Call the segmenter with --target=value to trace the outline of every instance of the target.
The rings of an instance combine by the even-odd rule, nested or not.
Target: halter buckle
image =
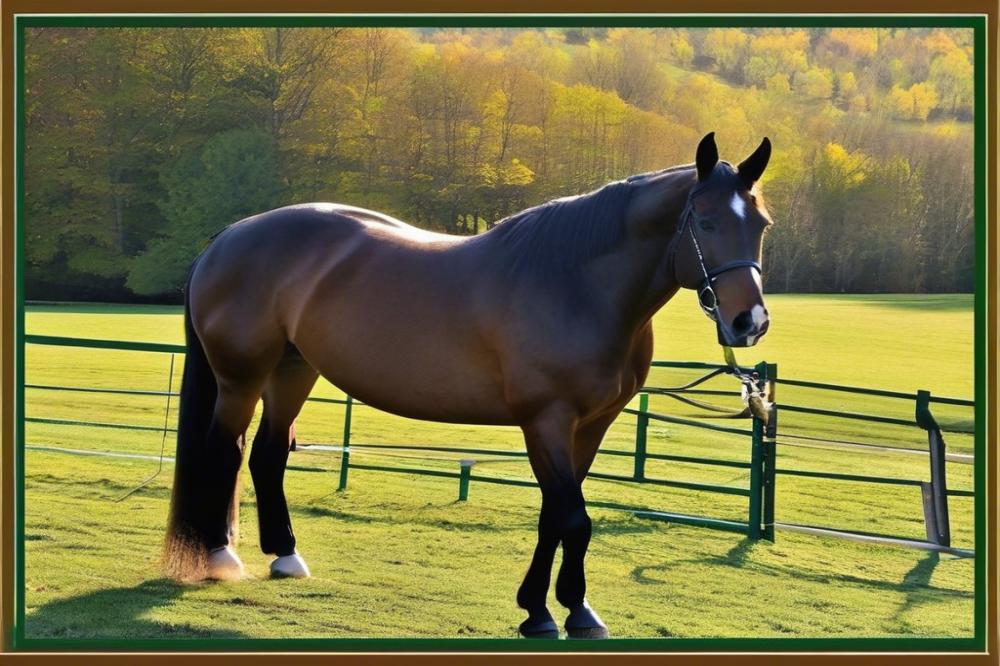
[[[717,317],[718,299],[716,294],[709,281],[705,281],[698,291],[698,298],[700,307],[707,316],[714,321],[717,321]]]

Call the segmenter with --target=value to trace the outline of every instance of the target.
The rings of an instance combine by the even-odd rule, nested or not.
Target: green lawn
[[[537,490],[473,482],[468,503],[456,503],[457,480],[352,469],[347,492],[335,492],[340,454],[311,450],[293,453],[286,486],[300,548],[315,576],[307,581],[268,581],[267,558],[257,550],[254,495],[246,474],[240,552],[252,579],[238,583],[181,587],[161,578],[157,566],[173,469],[168,465],[145,489],[118,503],[114,502],[153,473],[158,464],[151,460],[80,456],[32,448],[26,459],[26,636],[41,638],[273,637],[514,637],[521,616],[512,599],[533,547],[538,497]],[[735,534],[638,519],[627,512],[593,508],[594,536],[588,561],[589,598],[618,637],[752,637],[971,636],[973,614],[973,561],[897,548],[780,532],[775,543],[752,543]],[[736,352],[741,363],[776,362],[783,377],[964,397],[973,396],[972,297],[777,295],[769,297],[772,330],[757,348]],[[923,538],[919,489],[778,476],[777,520]],[[915,448],[927,447],[922,430],[784,413],[779,418],[778,467],[927,479],[927,456],[798,446],[785,433]],[[166,390],[169,355],[32,346],[27,350],[27,383]],[[181,343],[183,336],[178,308],[82,307],[29,307],[28,333]],[[359,406],[354,411],[352,443],[401,443],[520,450],[523,446],[516,429],[450,426],[405,420]],[[163,426],[165,398],[27,390],[27,416]],[[745,498],[595,479],[586,483],[587,499],[745,521]],[[685,292],[656,319],[656,359],[721,361],[712,326]],[[159,455],[162,434],[28,423],[28,446]],[[750,443],[743,437],[660,423],[650,427],[649,451],[747,461]],[[913,403],[780,386],[779,403],[913,418]],[[650,461],[646,473],[652,477],[746,487],[748,474],[740,469]],[[311,402],[298,421],[300,442],[340,444],[344,408]],[[358,447],[351,462],[458,471],[458,454],[402,452],[393,455]],[[972,500],[951,498],[953,545],[974,549]],[[525,460],[479,454],[475,474],[530,479]],[[634,447],[635,417],[623,416],[610,432],[603,448],[629,451]],[[971,421],[971,409],[934,407],[938,420],[964,430]],[[973,465],[948,464],[949,488],[971,489]],[[705,417],[695,409],[654,395],[652,410],[676,415]],[[603,455],[594,470],[630,474],[632,459]],[[677,385],[695,374],[657,369],[649,385]],[[971,453],[974,444],[969,434],[947,433],[949,451]],[[718,378],[709,388],[736,388],[731,378]],[[341,395],[323,383],[314,395]],[[178,389],[181,358],[177,358],[172,388]]]

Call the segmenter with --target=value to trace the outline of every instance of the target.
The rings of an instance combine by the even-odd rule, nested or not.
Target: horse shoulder
[[[620,409],[639,390],[647,375],[652,354],[652,329],[647,326],[637,331],[620,331],[607,322],[601,323],[599,313],[595,311],[589,320],[576,315],[575,325],[553,328],[539,327],[531,333],[524,329],[503,346],[500,361],[508,403],[515,414],[531,414],[555,400],[567,400],[576,406],[582,419],[610,409]]]

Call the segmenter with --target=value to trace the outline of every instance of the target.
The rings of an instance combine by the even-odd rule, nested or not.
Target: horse
[[[608,638],[608,628],[587,600],[584,561],[593,528],[581,489],[606,430],[645,382],[653,352],[652,316],[682,288],[695,289],[701,309],[714,320],[720,345],[751,346],[766,333],[770,320],[763,300],[760,262],[763,232],[772,223],[757,186],[772,151],[767,137],[738,167],[720,160],[713,132],[698,142],[694,163],[632,176],[583,195],[557,199],[512,215],[478,236],[456,236],[419,229],[382,213],[346,205],[325,203],[294,205],[251,216],[224,228],[194,261],[186,283],[184,319],[188,351],[182,379],[174,482],[163,560],[166,574],[183,581],[240,579],[244,568],[237,554],[238,480],[249,425],[259,399],[264,401],[262,418],[251,447],[248,466],[256,492],[261,551],[275,557],[270,566],[272,576],[304,577],[311,572],[297,549],[283,487],[284,469],[295,440],[294,421],[320,375],[363,403],[397,415],[440,422],[520,426],[541,497],[536,548],[515,600],[528,616],[518,627],[522,637],[559,638],[560,631],[546,604],[555,552],[561,543],[564,555],[555,585],[556,600],[569,611],[564,627],[570,638]]]

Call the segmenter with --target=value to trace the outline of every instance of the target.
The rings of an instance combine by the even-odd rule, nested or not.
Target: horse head
[[[763,202],[757,183],[767,165],[771,151],[770,141],[765,137],[757,149],[736,167],[720,160],[713,133],[709,133],[699,143],[696,154],[697,181],[692,187],[678,224],[675,241],[674,274],[680,286],[696,290],[702,310],[716,322],[719,345],[746,347],[756,344],[769,328],[768,311],[764,303],[761,276],[761,250],[764,231],[772,222]]]

